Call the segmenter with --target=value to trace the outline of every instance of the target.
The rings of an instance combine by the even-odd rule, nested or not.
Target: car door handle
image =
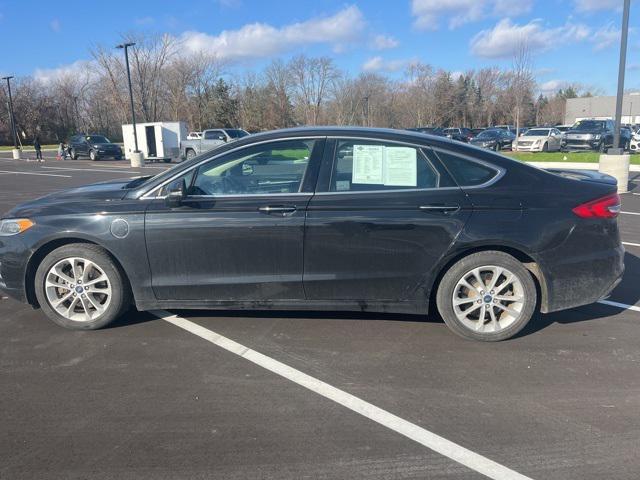
[[[423,205],[419,206],[419,210],[423,211],[432,212],[441,212],[445,213],[458,211],[460,208],[460,206],[456,204],[454,205],[446,205],[433,204],[429,205]]]
[[[284,215],[288,213],[293,213],[298,209],[294,206],[263,206],[258,208],[259,212],[267,214],[279,214]]]

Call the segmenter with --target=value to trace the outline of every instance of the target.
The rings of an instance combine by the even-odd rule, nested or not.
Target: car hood
[[[548,137],[546,136],[520,136],[522,137],[518,137],[518,141],[530,141],[547,140]]]
[[[106,181],[73,188],[55,192],[39,198],[20,204],[5,215],[1,215],[5,218],[29,217],[38,214],[46,207],[62,204],[96,202],[105,202],[123,199],[128,191],[128,186],[141,177],[132,177],[134,178],[119,179]]]
[[[479,138],[475,137],[470,140],[471,143],[488,143],[497,141],[497,138]]]
[[[578,129],[574,130],[569,130],[564,133],[567,135],[572,135],[576,134],[576,135],[597,134],[601,134],[605,131],[601,129],[584,129],[576,130]]]

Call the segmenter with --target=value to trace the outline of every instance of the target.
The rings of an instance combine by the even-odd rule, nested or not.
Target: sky
[[[0,36],[4,44],[0,58],[0,74],[32,75],[46,82],[62,72],[81,71],[91,58],[90,49],[98,45],[108,47],[116,45],[123,34],[135,32],[166,33],[180,39],[186,51],[214,51],[226,61],[228,74],[259,69],[274,58],[286,59],[297,54],[330,56],[338,67],[354,75],[363,71],[380,73],[400,78],[408,65],[419,61],[454,72],[493,66],[510,68],[516,47],[525,40],[532,52],[533,68],[540,90],[548,94],[574,81],[603,94],[615,94],[617,81],[622,0],[356,0],[352,1],[320,0],[194,0],[185,1],[145,0],[112,0],[106,2],[31,0],[0,0]],[[640,89],[640,2],[633,1],[631,10],[626,89]]]

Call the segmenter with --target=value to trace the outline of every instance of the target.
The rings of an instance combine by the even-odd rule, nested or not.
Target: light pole
[[[130,70],[128,52],[128,48],[135,45],[133,41],[115,46],[119,49],[124,49],[127,76],[131,110],[135,149],[131,157],[131,162],[132,166],[141,166],[142,158],[140,150],[139,152],[136,126],[135,111],[134,104]]]
[[[617,178],[618,192],[623,193],[628,191],[628,183],[630,156],[623,151],[625,150],[620,148],[620,135],[624,87],[629,20],[630,0],[624,0],[622,23],[618,78],[613,146],[613,148],[608,150],[608,155],[601,155],[599,169],[601,172],[609,174]]]
[[[12,131],[12,135],[14,144],[14,150],[13,154],[14,158],[19,158],[20,152],[18,147],[16,130],[12,99],[11,86],[10,81],[14,76],[7,76],[1,78],[6,81],[7,85],[8,96],[7,103],[10,119],[10,127]]]

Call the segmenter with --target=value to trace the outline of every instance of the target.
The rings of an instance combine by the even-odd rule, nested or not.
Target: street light
[[[628,37],[629,21],[630,0],[624,0],[622,25],[621,34],[621,42],[619,66],[617,95],[616,104],[615,124],[613,148],[616,151],[611,153],[619,154],[623,153],[620,149],[620,136],[622,109],[624,90],[624,86],[626,62],[627,42]]]
[[[116,48],[120,49],[124,49],[127,76],[131,110],[132,118],[132,122],[134,137],[134,141],[135,149],[131,158],[132,164],[136,163],[141,161],[140,156],[140,152],[138,147],[138,143],[136,125],[135,113],[131,79],[129,61],[128,52],[128,48],[135,45],[134,41],[117,45]]]
[[[8,94],[8,98],[7,102],[10,119],[10,123],[14,144],[14,149],[18,150],[17,136],[16,133],[15,120],[13,108],[10,80],[15,77],[11,76],[2,77],[2,79],[6,81],[7,85]]]

